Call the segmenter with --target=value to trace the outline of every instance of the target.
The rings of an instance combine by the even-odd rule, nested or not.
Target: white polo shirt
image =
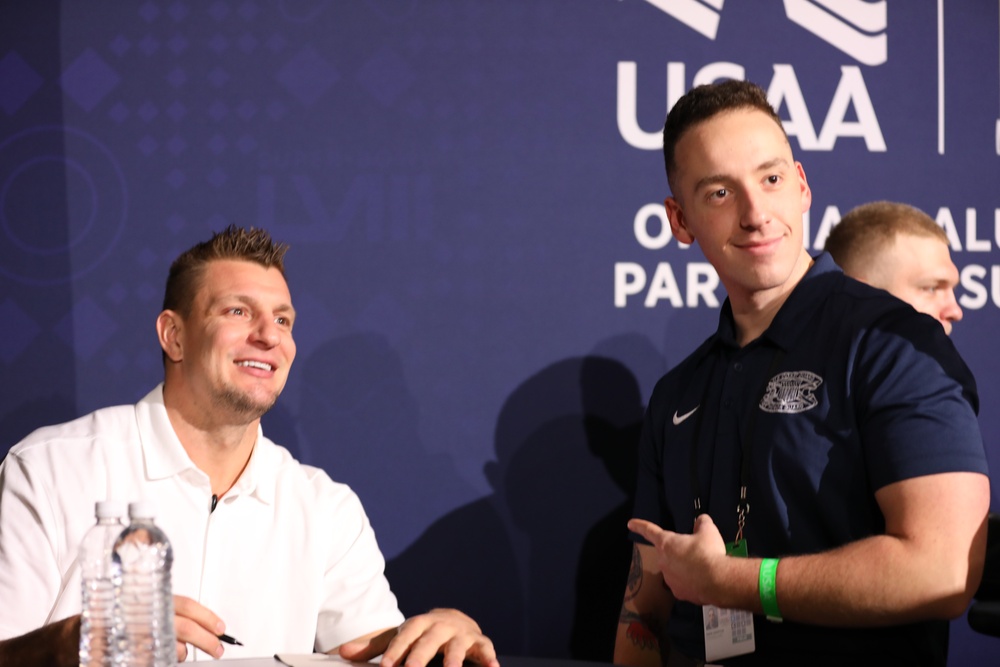
[[[260,433],[251,458],[239,480],[211,513],[210,478],[191,462],[169,423],[159,385],[136,405],[105,408],[68,423],[39,429],[12,448],[0,467],[0,639],[16,636],[80,612],[80,581],[76,558],[79,541],[94,522],[94,502],[106,499],[152,501],[157,509],[156,522],[165,531],[174,549],[173,592],[197,600],[222,618],[229,633],[246,646],[225,646],[226,658],[269,656],[279,652],[324,651],[369,632],[399,625],[404,620],[384,575],[384,560],[358,497],[345,485],[333,482],[323,470],[302,464]],[[201,651],[189,651],[189,659],[208,659]]]

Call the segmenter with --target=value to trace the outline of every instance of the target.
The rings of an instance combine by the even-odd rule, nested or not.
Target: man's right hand
[[[216,658],[221,658],[224,652],[224,648],[218,636],[225,632],[225,623],[210,610],[191,598],[174,595],[175,629],[177,644],[177,662],[183,662],[187,656],[189,644]]]

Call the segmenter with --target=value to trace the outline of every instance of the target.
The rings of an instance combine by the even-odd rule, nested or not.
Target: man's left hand
[[[437,653],[443,653],[443,667],[462,667],[463,661],[467,659],[486,667],[500,667],[492,641],[484,635],[476,622],[464,613],[454,609],[434,609],[427,613],[409,618],[397,628],[381,631],[347,642],[335,650],[342,658],[353,661],[367,661],[382,653],[381,667],[424,667]]]
[[[715,524],[707,514],[702,514],[696,519],[693,533],[689,535],[665,530],[646,520],[633,519],[628,522],[628,528],[648,540],[657,552],[658,564],[665,583],[669,587],[675,598],[701,605],[713,603],[716,566],[725,562],[726,552],[725,544]]]

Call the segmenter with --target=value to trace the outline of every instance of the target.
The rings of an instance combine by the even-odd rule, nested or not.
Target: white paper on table
[[[337,655],[326,654],[322,653],[314,653],[310,654],[277,654],[273,657],[288,667],[311,667],[317,665],[328,665],[332,664],[349,665],[365,665],[369,664],[349,661]]]

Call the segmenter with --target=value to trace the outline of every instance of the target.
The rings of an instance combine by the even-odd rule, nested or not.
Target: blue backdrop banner
[[[163,375],[154,325],[170,260],[229,223],[262,226],[291,245],[287,272],[297,311],[298,358],[284,395],[263,423],[269,436],[358,491],[373,521],[405,613],[437,605],[461,606],[478,618],[503,653],[609,660],[630,552],[626,536],[638,425],[654,382],[714,330],[725,290],[698,249],[677,244],[665,222],[660,129],[668,106],[693,85],[729,77],[760,82],[777,108],[814,192],[804,242],[816,253],[843,212],[874,198],[908,202],[926,211],[946,229],[961,276],[958,295],[965,314],[952,337],[981,384],[982,428],[993,468],[1000,469],[1000,356],[993,350],[1000,312],[1000,8],[990,1],[783,0],[78,0],[0,3],[0,452],[39,426],[142,397]],[[988,664],[997,644],[971,632],[963,617],[953,623],[952,665]]]

